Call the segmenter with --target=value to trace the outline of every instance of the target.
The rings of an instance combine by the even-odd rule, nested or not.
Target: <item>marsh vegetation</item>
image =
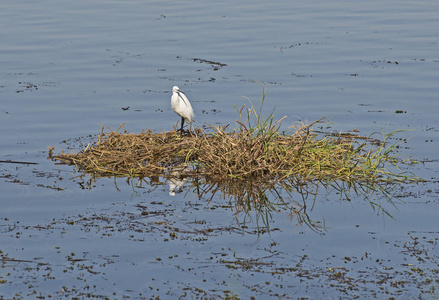
[[[255,211],[259,219],[268,227],[271,212],[278,209],[288,209],[298,217],[299,223],[304,223],[319,231],[323,226],[307,218],[307,206],[314,203],[319,189],[334,189],[340,194],[340,198],[349,200],[352,194],[360,195],[369,201],[372,207],[390,215],[382,207],[379,200],[383,198],[392,202],[392,188],[402,182],[417,180],[414,176],[405,174],[399,167],[403,162],[397,158],[397,144],[388,141],[397,131],[387,134],[377,134],[366,137],[350,133],[346,134],[314,130],[317,125],[327,124],[324,117],[310,124],[300,124],[286,131],[281,131],[281,124],[285,117],[275,121],[273,110],[266,118],[261,114],[265,99],[265,86],[260,107],[256,109],[252,103],[249,109],[244,106],[237,110],[239,117],[236,130],[228,130],[229,126],[210,126],[208,132],[198,127],[193,133],[183,136],[174,131],[155,133],[150,130],[137,134],[127,132],[122,125],[115,131],[106,132],[102,129],[94,143],[89,143],[84,150],[77,153],[61,153],[51,157],[62,162],[75,165],[78,170],[93,177],[106,177],[111,176],[133,178],[152,184],[158,176],[164,178],[170,183],[170,194],[180,189],[183,184],[190,183],[200,198],[205,195],[212,197],[218,193],[225,199],[230,198],[237,214],[244,212],[247,216]]]

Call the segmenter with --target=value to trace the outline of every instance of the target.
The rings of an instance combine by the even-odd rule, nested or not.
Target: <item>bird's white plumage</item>
[[[195,116],[191,105],[188,99],[184,93],[177,87],[179,86],[174,86],[172,90],[173,92],[171,99],[171,104],[172,108],[178,115],[182,117],[182,122],[183,124],[183,119],[188,123],[191,125]]]

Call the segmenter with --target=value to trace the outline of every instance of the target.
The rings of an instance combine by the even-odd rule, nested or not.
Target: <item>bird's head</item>
[[[172,90],[174,93],[181,92],[181,91],[178,86],[173,86]]]

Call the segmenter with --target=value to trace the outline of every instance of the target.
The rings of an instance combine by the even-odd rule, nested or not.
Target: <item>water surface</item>
[[[382,1],[354,2],[335,1],[238,3],[227,1],[213,3],[165,1],[45,1],[3,1],[0,5],[0,139],[0,159],[38,163],[34,164],[0,163],[1,214],[0,219],[2,261],[0,293],[4,298],[41,296],[45,297],[122,298],[224,297],[229,296],[265,298],[338,298],[437,297],[437,267],[438,157],[437,152],[438,128],[439,4],[433,1]],[[178,118],[170,108],[171,87],[176,84],[185,91],[192,103],[196,116],[195,126],[230,123],[233,129],[238,116],[234,107],[249,106],[248,96],[256,106],[260,103],[262,89],[254,80],[265,83],[267,89],[265,112],[274,109],[276,118],[289,117],[282,123],[285,129],[299,121],[311,122],[325,116],[330,118],[332,130],[345,132],[356,128],[362,135],[404,129],[392,141],[401,140],[400,155],[422,163],[403,166],[429,182],[401,186],[394,206],[379,198],[395,219],[383,216],[361,197],[342,202],[334,191],[321,191],[310,217],[325,224],[328,228],[319,235],[284,212],[273,214],[270,234],[257,235],[255,216],[243,227],[238,223],[228,200],[215,196],[212,201],[197,198],[189,184],[184,192],[171,197],[166,183],[151,185],[127,184],[125,179],[101,179],[89,182],[89,177],[77,177],[72,167],[58,165],[47,159],[47,146],[56,146],[55,151],[80,151],[103,127],[115,130],[122,124],[130,132],[171,130]]]

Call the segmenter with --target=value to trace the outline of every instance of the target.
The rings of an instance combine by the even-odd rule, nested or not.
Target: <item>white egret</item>
[[[179,130],[183,135],[183,128],[185,120],[190,126],[190,130],[193,120],[195,116],[191,105],[188,99],[184,93],[177,87],[179,86],[174,86],[172,90],[173,92],[171,99],[171,105],[173,110],[180,116],[181,116],[181,129]]]
[[[185,164],[181,164],[172,168],[172,170],[168,173],[169,177],[168,179],[169,189],[169,195],[171,196],[175,196],[175,194],[183,191],[183,187],[186,182],[187,182],[187,178],[183,177],[182,175],[183,175],[191,170],[190,166]]]

